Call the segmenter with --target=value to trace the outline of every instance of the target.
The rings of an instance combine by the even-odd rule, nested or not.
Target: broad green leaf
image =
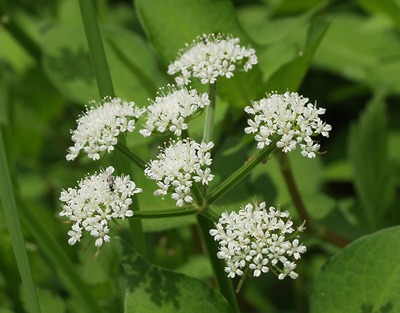
[[[193,277],[200,279],[206,279],[210,277],[212,277],[213,274],[211,266],[208,258],[207,255],[203,254],[202,255],[198,255],[190,258],[187,262],[175,270],[177,271],[188,276]]]
[[[238,21],[234,8],[230,2],[226,0],[188,0],[186,1],[174,0],[165,1],[161,0],[140,0],[135,2],[137,11],[140,17],[142,25],[146,32],[149,40],[161,59],[165,66],[174,61],[178,55],[179,51],[185,48],[185,44],[190,44],[196,37],[204,33],[218,33],[231,34],[236,37],[239,37],[242,45],[248,45],[251,41],[242,28]],[[218,80],[218,85],[217,92],[238,108],[242,108],[248,104],[249,99],[254,99],[260,91],[261,71],[256,67],[248,72],[242,72],[236,71],[231,79],[222,78]]]
[[[269,45],[270,46],[281,43],[292,44],[301,44],[305,34],[306,34],[308,25],[310,20],[310,14],[293,15],[289,16],[275,17],[271,17],[271,12],[265,9],[265,6],[261,5],[246,6],[238,8],[238,14],[239,20],[251,38],[260,45],[265,46]]]
[[[385,86],[389,92],[400,93],[400,78],[397,74],[400,69],[400,62],[399,58],[400,50],[400,42],[396,34],[390,29],[375,20],[358,15],[347,13],[332,16],[333,21],[332,24],[315,56],[313,64],[325,69],[343,76],[348,79],[364,83],[373,88],[377,88]]]
[[[359,214],[362,222],[366,223],[366,228],[372,229],[376,229],[381,226],[384,216],[392,202],[395,193],[394,178],[391,163],[388,157],[388,141],[387,120],[383,93],[377,93],[373,100],[370,102],[356,124],[352,126],[350,133],[348,151],[353,173],[354,184],[363,209]]]
[[[354,242],[335,255],[322,269],[316,278],[310,298],[310,313],[332,313],[355,312],[365,313],[396,312],[400,311],[400,300],[399,296],[400,290],[400,255],[398,251],[400,244],[400,227],[393,227],[365,236]]]
[[[384,15],[391,19],[394,24],[398,27],[400,27],[400,3],[392,0],[382,0],[378,1],[372,0],[358,0],[361,6],[370,11],[373,13],[383,14]]]
[[[151,313],[155,312],[188,313],[186,312],[226,313],[231,312],[229,305],[223,297],[209,286],[202,281],[174,272],[161,268],[150,263],[137,254],[132,254],[133,252],[125,248],[122,252],[122,257],[121,262],[127,278],[127,289],[125,297],[125,313]]]
[[[293,60],[279,68],[268,80],[264,89],[267,91],[276,91],[281,93],[287,91],[287,90],[294,91],[298,90],[307,71],[310,65],[315,52],[320,44],[330,24],[330,23],[322,19],[317,19],[312,22],[308,33],[306,46],[304,51],[299,52],[299,56]]]
[[[151,43],[161,58],[164,64],[168,64],[176,58],[179,50],[185,48],[185,44],[190,44],[198,35],[217,32],[231,34],[239,37],[244,44],[248,44],[249,40],[239,24],[235,12],[234,8],[229,0],[185,0],[187,1],[173,0],[166,1],[160,0],[140,0],[135,2],[138,15]]]

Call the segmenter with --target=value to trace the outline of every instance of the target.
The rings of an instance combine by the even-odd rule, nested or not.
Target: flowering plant
[[[258,277],[263,273],[272,272],[281,280],[287,277],[295,279],[300,275],[295,270],[299,259],[306,249],[297,236],[305,229],[303,221],[298,227],[294,227],[289,212],[267,206],[266,202],[247,204],[238,211],[217,213],[213,203],[244,178],[264,159],[277,149],[287,153],[300,145],[302,157],[314,158],[321,146],[311,138],[320,134],[328,138],[331,126],[319,118],[325,113],[325,109],[316,107],[306,98],[295,92],[273,93],[258,101],[254,101],[243,109],[248,115],[248,126],[244,128],[244,133],[253,135],[259,152],[218,185],[212,185],[215,176],[212,162],[215,148],[213,136],[217,81],[221,79],[231,79],[237,70],[250,71],[258,62],[254,48],[239,45],[241,40],[230,35],[216,34],[204,34],[199,36],[179,54],[178,58],[169,65],[168,74],[177,74],[176,81],[179,87],[168,85],[166,91],[162,88],[146,108],[118,98],[107,97],[102,104],[88,110],[78,120],[78,128],[72,131],[74,146],[68,149],[67,160],[74,160],[82,148],[93,161],[117,147],[125,156],[139,167],[147,178],[156,182],[157,188],[152,195],[164,197],[170,194],[178,209],[142,211],[137,207],[132,208],[133,198],[143,190],[127,176],[111,176],[114,170],[111,166],[97,174],[86,177],[79,182],[79,188],[71,188],[62,191],[60,199],[63,203],[60,215],[68,218],[72,223],[68,242],[72,245],[80,241],[84,230],[96,239],[94,244],[99,248],[110,239],[109,221],[119,218],[152,218],[196,214],[207,248],[213,252],[219,244],[217,254],[210,257],[224,260],[223,268],[214,264],[214,271],[225,271],[227,276],[216,275],[222,285],[227,279],[243,276],[236,290],[239,291],[247,276]],[[156,135],[160,138],[169,136],[157,157],[146,162],[119,139],[121,133],[134,131],[139,118],[145,119],[139,132],[144,138]],[[205,110],[202,140],[191,138],[190,122]],[[199,79],[201,84],[209,84],[209,93],[201,93],[189,86],[193,79]],[[235,301],[231,289],[227,287],[221,291],[226,298]],[[144,240],[139,232],[137,240]],[[214,229],[209,222],[216,223]]]
[[[128,313],[175,312],[224,313],[277,312],[396,312],[400,306],[397,295],[400,278],[396,267],[400,234],[399,195],[399,110],[396,104],[399,93],[398,71],[400,48],[396,34],[396,1],[380,1],[378,6],[369,1],[354,1],[344,7],[340,2],[309,1],[292,6],[299,1],[155,0],[116,1],[64,0],[40,2],[3,0],[1,6],[0,145],[0,312],[121,312]],[[95,9],[99,12],[99,29]]]

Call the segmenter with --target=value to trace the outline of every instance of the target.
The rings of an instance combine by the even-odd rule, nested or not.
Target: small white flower
[[[177,89],[169,84],[167,93],[164,93],[164,89],[161,89],[156,98],[147,108],[147,119],[143,129],[139,131],[145,137],[149,136],[155,131],[159,133],[170,132],[177,136],[181,136],[183,130],[186,130],[188,126],[187,123],[194,114],[210,104],[210,102],[207,93],[198,94],[196,90],[185,88]]]
[[[330,125],[322,121],[318,116],[325,113],[325,109],[316,107],[307,101],[310,100],[301,96],[294,92],[292,93],[287,92],[283,95],[275,93],[269,94],[264,98],[259,101],[254,101],[251,106],[245,107],[245,112],[251,115],[254,115],[254,119],[248,119],[248,127],[245,128],[245,133],[250,134],[255,134],[254,138],[257,142],[257,148],[262,149],[271,143],[272,138],[279,137],[276,146],[286,153],[295,149],[297,145],[300,145],[302,155],[309,158],[314,158],[319,150],[321,145],[313,141],[312,137],[320,134],[325,137],[329,137],[329,132],[332,128]]]
[[[120,133],[131,132],[135,129],[135,123],[139,116],[143,114],[145,110],[137,107],[134,102],[128,102],[119,98],[112,98],[106,97],[101,104],[95,104],[95,107],[87,108],[85,113],[77,119],[77,129],[71,130],[73,145],[69,149],[66,157],[67,161],[74,160],[82,149],[91,159],[96,160],[100,158],[100,153],[104,151],[111,152],[117,143],[117,138]]]
[[[88,175],[78,182],[78,188],[68,188],[68,190],[62,190],[60,197],[62,204],[62,210],[59,216],[64,216],[74,223],[68,233],[70,237],[68,244],[73,245],[79,241],[82,235],[82,230],[87,231],[92,237],[96,238],[95,245],[99,247],[105,242],[109,242],[110,238],[108,234],[109,232],[108,221],[111,219],[123,218],[133,216],[133,211],[128,208],[132,201],[130,197],[138,193],[142,192],[142,188],[137,188],[135,183],[129,179],[129,176],[117,176],[112,179],[113,185],[110,187],[110,177],[114,171],[114,168],[110,166],[98,174]]]
[[[248,72],[258,61],[254,49],[244,47],[239,45],[241,39],[229,36],[209,34],[209,35],[204,34],[198,37],[180,53],[178,59],[168,66],[168,74],[173,75],[179,72],[179,76],[175,78],[178,85],[186,85],[191,82],[191,78],[198,78],[202,84],[214,83],[220,75],[229,78],[233,77],[233,73],[238,67]]]
[[[226,261],[225,271],[228,273],[228,277],[234,278],[237,275],[242,276],[246,269],[250,269],[250,275],[257,277],[264,273],[271,271],[277,273],[279,280],[289,276],[293,279],[297,278],[298,274],[294,272],[296,265],[294,261],[300,259],[302,254],[306,252],[306,247],[299,243],[299,239],[290,240],[293,235],[288,236],[294,232],[288,211],[283,212],[271,206],[267,211],[265,201],[258,205],[247,204],[237,213],[234,211],[229,214],[224,212],[216,225],[216,229],[211,229],[209,233],[220,245],[219,251],[217,257]]]
[[[156,181],[159,188],[153,194],[157,196],[163,196],[167,194],[168,190],[172,190],[171,198],[175,200],[178,207],[193,203],[193,198],[191,194],[191,188],[195,181],[203,185],[207,185],[214,177],[209,167],[212,162],[210,151],[213,146],[213,142],[199,144],[193,140],[187,139],[180,141],[172,141],[169,146],[163,149],[156,160],[152,160],[147,164],[144,172],[147,177]]]

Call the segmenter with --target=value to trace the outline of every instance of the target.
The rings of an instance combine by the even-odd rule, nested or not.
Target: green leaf
[[[400,245],[400,227],[392,227],[361,238],[348,246],[337,254],[325,265],[317,276],[310,298],[310,313],[331,313],[354,312],[367,313],[390,312],[398,312],[400,308],[400,299],[398,295],[400,291],[400,255],[397,250]]]
[[[333,22],[328,32],[316,54],[313,63],[319,67],[343,76],[348,79],[364,83],[373,88],[378,88],[384,86],[392,93],[400,93],[400,78],[397,74],[400,69],[400,42],[396,34],[392,29],[388,29],[384,21],[369,18],[354,14],[347,13],[332,16]]]
[[[185,48],[185,43],[190,44],[195,37],[204,33],[212,33],[217,32],[231,34],[240,37],[245,44],[249,43],[249,39],[242,29],[238,22],[234,9],[230,1],[224,0],[188,0],[184,1],[176,0],[139,0],[135,2],[138,15],[151,43],[166,65],[175,59],[179,50]]]
[[[0,180],[0,209],[3,210],[11,241],[22,282],[22,286],[26,293],[27,301],[32,313],[41,313],[37,297],[36,290],[32,276],[32,273],[26,249],[26,244],[24,240],[18,213],[19,209],[17,206],[16,202],[6,155],[5,147],[3,141],[3,136],[0,128],[0,177],[3,177]]]
[[[99,93],[95,79],[86,39],[77,3],[67,1],[62,8],[65,11],[76,12],[69,15],[47,30],[43,35],[43,44],[44,54],[43,63],[45,72],[62,94],[69,99],[86,105],[91,100],[99,100]],[[104,25],[101,29],[104,46],[115,90],[116,96],[143,104],[147,104],[147,99],[155,93],[157,86],[165,81],[164,76],[159,72],[155,60],[145,42],[139,35],[115,26]]]
[[[251,43],[250,39],[244,31],[238,21],[234,8],[230,2],[226,0],[185,0],[187,1],[173,0],[166,1],[160,0],[140,0],[135,2],[138,14],[142,24],[152,45],[160,57],[163,63],[167,65],[177,58],[179,50],[184,49],[186,44],[190,44],[198,36],[204,33],[218,33],[231,34],[236,37],[239,37],[242,45],[247,45]],[[242,73],[236,71],[231,79],[222,78],[218,80],[218,85],[217,92],[230,102],[237,107],[242,108],[248,104],[248,100],[256,97],[262,86],[259,82],[261,79],[261,72],[257,66],[248,72]]]
[[[231,312],[229,305],[223,297],[209,286],[201,281],[178,273],[163,269],[148,262],[138,255],[126,248],[121,248],[122,257],[121,262],[128,280],[127,291],[125,297],[125,313],[149,313],[158,312],[162,313],[171,312],[171,313],[188,312],[226,313]]]
[[[307,71],[310,65],[315,52],[320,44],[330,24],[329,22],[323,19],[317,19],[312,22],[309,30],[305,50],[295,59],[279,68],[268,80],[264,89],[268,91],[276,91],[280,93],[287,91],[287,90],[294,91],[298,90]]]
[[[398,27],[400,27],[400,5],[398,1],[396,4],[396,1],[390,0],[382,0],[378,1],[374,0],[358,0],[359,4],[365,8],[373,13],[379,13],[384,15],[391,19],[394,24]]]
[[[362,222],[366,223],[367,228],[372,229],[376,229],[381,226],[384,216],[392,202],[395,194],[394,177],[391,164],[388,155],[388,141],[387,120],[383,93],[377,93],[374,98],[368,105],[357,123],[353,125],[350,131],[349,144],[349,149],[348,151],[354,177],[353,178],[357,194],[361,202],[363,211],[359,213]]]

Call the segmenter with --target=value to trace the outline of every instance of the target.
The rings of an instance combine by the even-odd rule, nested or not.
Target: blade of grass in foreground
[[[40,309],[34,284],[28,258],[22,233],[18,215],[17,208],[14,195],[9,171],[6,156],[1,129],[0,127],[0,196],[1,202],[4,212],[6,222],[9,230],[11,241],[22,281],[22,285],[25,290],[27,297],[27,303],[31,313],[40,313]]]
[[[92,0],[79,0],[79,4],[88,44],[92,62],[100,95],[103,98],[107,96],[114,97],[115,95],[111,76],[99,27],[97,20],[95,8]],[[142,223],[140,219],[129,219],[130,228],[131,230],[133,243],[138,252],[141,253],[145,258],[147,255],[146,244],[145,242]],[[134,177],[129,161],[124,157],[120,151],[114,151],[115,165],[117,171],[127,174],[133,179]],[[133,211],[139,211],[139,205],[137,197],[133,197]],[[125,143],[123,138],[119,138],[120,142]]]
[[[77,266],[72,263],[62,247],[56,241],[52,235],[47,230],[46,226],[42,224],[40,220],[34,212],[26,205],[19,201],[18,204],[21,211],[21,221],[24,227],[28,229],[35,239],[35,240],[57,270],[61,279],[71,294],[80,299],[82,306],[85,310],[85,312],[96,313],[103,313],[104,311],[100,307],[86,283],[82,279],[77,270]]]

